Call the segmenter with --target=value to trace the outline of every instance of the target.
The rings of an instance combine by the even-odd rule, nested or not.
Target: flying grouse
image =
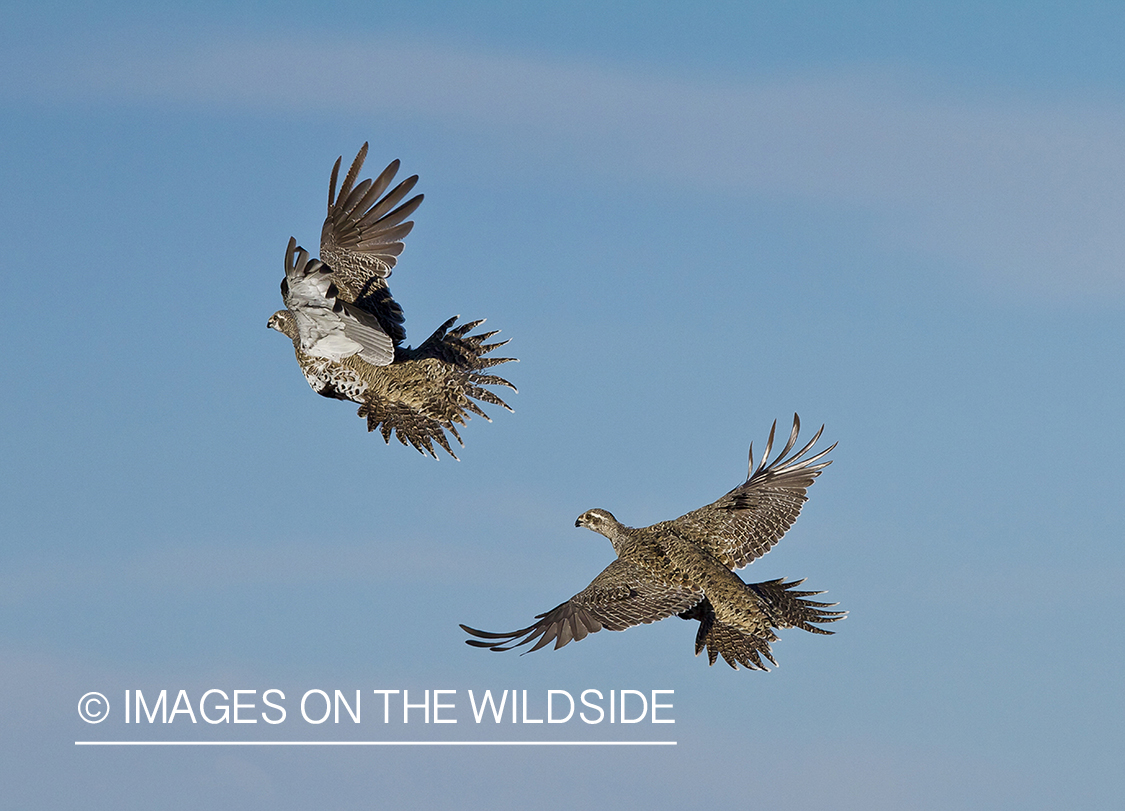
[[[313,390],[326,397],[360,403],[359,416],[366,418],[369,432],[378,428],[388,443],[392,432],[400,441],[436,458],[434,442],[455,458],[445,432],[462,444],[456,425],[464,425],[471,412],[489,419],[476,400],[512,409],[485,385],[515,387],[508,381],[484,370],[515,359],[484,357],[506,342],[484,343],[496,332],[469,334],[482,320],[456,325],[457,315],[444,323],[417,348],[405,347],[404,314],[386,284],[414,222],[407,220],[424,198],[419,194],[402,203],[419,179],[414,175],[386,192],[400,166],[395,159],[376,179],[356,183],[369,147],[365,142],[336,193],[342,157],[336,161],[331,174],[327,216],[322,229],[319,261],[313,258],[291,238],[285,254],[285,277],[280,286],[286,308],[271,315],[267,325],[291,338],[299,366]]]
[[[770,551],[796,519],[806,499],[806,490],[830,461],[820,461],[835,445],[804,459],[820,437],[823,427],[806,446],[791,455],[801,424],[795,414],[790,439],[776,459],[767,465],[774,437],[775,422],[760,464],[754,469],[752,444],[748,479],[715,502],[673,520],[641,528],[626,527],[605,509],[591,509],[579,516],[575,525],[587,527],[609,538],[618,557],[580,593],[539,617],[533,625],[507,633],[485,632],[461,625],[474,639],[465,640],[471,645],[501,651],[532,643],[534,651],[554,641],[556,649],[604,628],[617,631],[674,615],[700,621],[695,643],[696,655],[705,649],[712,665],[720,654],[735,670],[739,664],[750,669],[767,669],[761,657],[776,665],[770,649],[777,629],[796,627],[813,633],[831,634],[817,625],[837,621],[847,612],[830,609],[836,604],[807,599],[822,592],[795,590],[804,580],[785,582],[781,579],[747,584],[734,571]]]

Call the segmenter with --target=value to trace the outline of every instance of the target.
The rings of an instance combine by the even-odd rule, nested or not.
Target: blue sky
[[[0,516],[0,786],[13,806],[110,808],[519,807],[761,802],[777,809],[1115,808],[1123,792],[1122,642],[1112,619],[1123,595],[1121,431],[1125,234],[1125,13],[1110,4],[722,4],[291,4],[169,7],[51,3],[4,8],[0,225],[13,293],[4,320]],[[469,423],[461,462],[435,462],[366,434],[352,407],[314,396],[267,318],[277,307],[286,239],[316,244],[332,162],[371,141],[370,172],[397,156],[427,197],[391,282],[415,344],[448,316],[483,317],[511,341],[514,413]],[[803,577],[851,612],[832,638],[784,631],[773,673],[736,672],[691,656],[694,625],[674,619],[523,657],[471,650],[457,627],[516,628],[580,590],[613,556],[606,540],[573,526],[577,514],[600,505],[634,526],[673,517],[714,499],[742,480],[747,447],[796,413],[839,445],[797,525],[745,578]],[[282,688],[291,706],[308,689],[364,691],[363,725],[123,725],[124,690],[203,692]],[[674,690],[675,725],[475,725],[467,707],[467,690]],[[667,748],[85,748],[73,741],[95,739],[678,740]],[[458,724],[381,724],[371,689],[457,690]],[[78,697],[95,689],[110,698],[113,715],[98,727],[74,717]]]

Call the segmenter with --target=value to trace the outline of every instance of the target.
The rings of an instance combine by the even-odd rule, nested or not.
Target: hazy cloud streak
[[[985,285],[1024,296],[1083,299],[1125,296],[1125,192],[1125,113],[1109,105],[1066,103],[1044,106],[951,88],[916,87],[900,77],[869,72],[838,78],[811,75],[756,81],[710,81],[643,74],[636,68],[584,64],[393,41],[348,39],[230,41],[160,48],[152,43],[93,51],[75,48],[47,64],[27,60],[9,65],[19,77],[3,95],[67,104],[139,103],[348,118],[376,114],[388,122],[417,120],[472,132],[493,146],[498,162],[511,153],[573,161],[589,174],[683,185],[723,193],[776,195],[868,211],[876,234],[893,246],[956,264]]]

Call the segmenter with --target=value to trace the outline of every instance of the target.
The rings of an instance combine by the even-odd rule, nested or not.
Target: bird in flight
[[[388,444],[392,433],[402,442],[436,458],[434,442],[456,459],[445,432],[463,444],[457,430],[475,413],[490,421],[476,400],[512,409],[486,386],[515,387],[504,378],[486,373],[486,369],[515,359],[484,357],[507,342],[485,343],[496,331],[470,334],[483,320],[456,325],[458,316],[449,319],[417,348],[405,347],[404,313],[386,284],[414,222],[407,220],[423,200],[421,193],[405,201],[419,178],[415,174],[388,191],[400,165],[395,159],[375,180],[357,181],[369,147],[365,142],[336,193],[342,156],[332,169],[328,199],[328,212],[322,229],[319,259],[314,259],[290,237],[281,289],[285,308],[271,315],[267,325],[291,338],[300,368],[313,390],[325,397],[356,402],[370,432],[378,428]]]
[[[833,633],[817,626],[841,619],[847,612],[831,609],[835,604],[807,599],[824,592],[796,590],[803,580],[745,583],[734,571],[767,553],[793,524],[807,498],[806,490],[831,461],[821,461],[836,445],[809,456],[824,427],[802,449],[790,455],[799,434],[800,420],[795,414],[791,434],[782,452],[767,465],[774,438],[775,421],[760,463],[755,470],[752,444],[747,480],[713,503],[672,520],[640,528],[624,526],[606,509],[590,509],[575,522],[607,537],[618,557],[582,591],[552,610],[537,616],[534,624],[513,632],[495,633],[459,626],[474,638],[465,641],[470,645],[501,652],[532,643],[531,652],[554,642],[556,649],[604,628],[619,631],[643,623],[651,623],[673,615],[700,622],[695,642],[696,656],[705,649],[712,666],[720,654],[731,667],[768,670],[762,657],[776,666],[769,644],[779,639],[774,630],[793,627],[820,634]]]

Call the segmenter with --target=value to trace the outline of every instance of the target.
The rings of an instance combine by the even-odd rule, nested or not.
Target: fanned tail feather
[[[484,356],[506,344],[507,340],[490,344],[483,343],[490,337],[497,334],[497,330],[470,335],[472,330],[484,322],[483,318],[454,327],[459,316],[454,316],[437,328],[433,334],[416,349],[405,350],[404,356],[415,358],[435,358],[451,365],[463,373],[463,390],[467,400],[464,407],[490,421],[486,413],[471,401],[475,399],[513,411],[511,407],[497,395],[481,386],[503,386],[517,392],[516,386],[504,378],[493,374],[481,374],[483,370],[505,363],[518,361],[514,358],[488,358]]]
[[[768,670],[762,658],[777,666],[769,645],[779,638],[772,630],[794,627],[813,633],[829,635],[835,633],[815,625],[842,620],[847,612],[840,610],[831,610],[836,604],[810,600],[805,598],[823,593],[818,591],[795,591],[795,587],[803,583],[803,579],[787,583],[780,578],[760,583],[746,584],[746,588],[758,596],[761,607],[768,619],[771,627],[765,634],[758,635],[717,620],[711,602],[706,598],[688,611],[678,614],[682,619],[697,619],[700,623],[695,642],[696,656],[706,650],[710,666],[714,664],[720,655],[734,670],[740,665],[749,669]]]
[[[706,598],[690,610],[679,615],[682,619],[694,619],[700,622],[695,641],[695,652],[697,656],[706,649],[709,665],[714,665],[720,655],[736,671],[739,664],[751,670],[768,670],[762,659],[763,655],[773,665],[778,666],[771,653],[769,642],[776,641],[777,636],[770,631],[766,637],[757,636],[735,627],[717,621],[711,603]]]
[[[515,361],[515,358],[485,358],[484,356],[506,344],[508,340],[487,344],[483,342],[490,337],[499,333],[495,330],[475,335],[467,334],[474,328],[483,323],[484,318],[466,323],[451,329],[460,316],[454,316],[441,325],[416,349],[404,350],[404,357],[420,358],[431,357],[451,364],[466,371],[475,372],[500,364]],[[516,390],[511,383],[501,378],[501,384]]]
[[[847,612],[842,610],[829,610],[839,604],[814,601],[805,598],[825,593],[821,591],[798,591],[794,589],[803,583],[804,579],[786,583],[782,577],[774,580],[746,585],[763,600],[763,608],[770,620],[771,625],[776,628],[788,628],[793,627],[813,633],[829,635],[835,633],[815,625],[838,621],[846,616]]]
[[[392,435],[405,446],[409,445],[426,455],[438,458],[432,443],[435,442],[453,458],[459,460],[445,435],[445,431],[449,431],[462,448],[464,444],[454,426],[426,416],[406,407],[376,399],[362,404],[356,413],[366,419],[369,431],[378,430],[388,445]]]
[[[420,390],[433,392],[415,399],[410,405],[398,402],[395,396],[375,393],[360,407],[358,414],[367,419],[369,431],[379,430],[386,442],[393,435],[403,443],[436,458],[434,442],[456,459],[446,435],[450,433],[459,445],[464,446],[455,426],[465,424],[472,413],[492,422],[477,402],[500,406],[509,411],[513,410],[502,398],[484,386],[503,386],[516,391],[515,386],[500,376],[482,371],[516,359],[483,357],[506,342],[484,343],[495,331],[472,335],[471,331],[484,321],[479,320],[457,325],[457,315],[441,324],[418,348],[398,348],[395,365],[417,369],[411,373],[426,379]],[[394,374],[392,365],[385,374]]]

